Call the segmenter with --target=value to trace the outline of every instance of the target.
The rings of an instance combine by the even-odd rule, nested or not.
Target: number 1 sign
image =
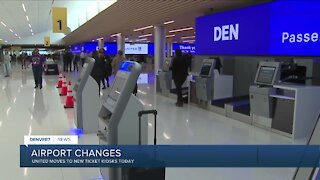
[[[52,10],[52,21],[53,33],[66,33],[67,31],[67,8],[55,7],[53,7]]]

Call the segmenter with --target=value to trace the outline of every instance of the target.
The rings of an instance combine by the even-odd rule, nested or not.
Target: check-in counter
[[[318,116],[320,112],[320,86],[289,85],[275,85],[276,93],[270,95],[270,97],[274,99],[274,114],[271,123],[271,130],[286,135],[294,139],[301,138],[305,138],[309,137],[315,125]]]

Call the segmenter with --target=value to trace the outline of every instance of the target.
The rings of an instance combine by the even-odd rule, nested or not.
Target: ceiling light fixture
[[[182,41],[185,42],[190,43],[194,43],[196,41],[194,40],[184,40],[186,41]]]
[[[34,34],[35,33],[32,33],[32,37]]]
[[[24,3],[22,3],[22,6],[25,13],[26,11],[26,9]]]
[[[147,41],[149,39],[146,38],[142,38],[144,39],[137,39],[137,41]]]
[[[8,41],[7,40],[3,41],[7,43]]]
[[[176,22],[172,20],[170,21],[164,22],[163,24],[165,25],[170,24]]]
[[[194,36],[183,36],[185,37],[181,37],[181,39],[192,39],[196,37]]]
[[[26,18],[28,22],[29,20],[29,18],[26,14]]]
[[[142,27],[143,28],[139,28],[132,30],[134,31],[136,31],[134,32],[143,30],[155,27],[151,25],[150,26]]]
[[[1,21],[1,24],[6,27],[6,24]]]
[[[29,24],[30,29],[31,28],[31,24]]]
[[[34,32],[32,31],[34,30],[30,29],[31,32]]]
[[[112,35],[111,36],[111,37],[115,37],[119,35],[121,35],[121,33],[117,33]]]
[[[13,30],[11,29],[8,30],[11,32],[13,32]]]
[[[18,38],[21,39],[20,35]]]
[[[15,33],[14,35],[17,36],[19,36]]]
[[[168,31],[171,33],[184,31],[193,30],[193,27],[187,27],[189,28],[185,28]]]
[[[137,36],[140,38],[152,36],[152,34],[146,34],[144,35]]]
[[[174,33],[173,35],[167,35],[166,38],[173,37],[175,37]]]

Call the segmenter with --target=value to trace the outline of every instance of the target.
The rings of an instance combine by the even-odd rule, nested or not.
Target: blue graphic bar
[[[23,167],[319,167],[320,145],[226,145],[162,145],[152,146],[148,145],[142,146],[136,146],[132,145],[124,146],[94,145],[31,145],[27,147],[24,145],[20,145],[20,166]]]

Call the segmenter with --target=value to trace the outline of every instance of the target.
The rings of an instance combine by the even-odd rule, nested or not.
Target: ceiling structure
[[[195,35],[195,18],[204,14],[218,12],[259,3],[268,1],[266,0],[173,0],[169,1],[145,0],[96,0],[81,0],[77,1],[65,0],[0,0],[0,40],[7,41],[8,44],[17,40],[25,38],[38,34],[51,30],[52,26],[51,21],[51,6],[68,7],[68,25],[72,32],[63,38],[67,45],[95,40],[102,37],[108,41],[116,41],[115,37],[109,36],[116,33],[121,33],[126,36],[127,43],[131,41],[136,42],[139,38],[146,42],[153,41],[154,36],[154,32],[153,28],[146,29],[141,31],[132,31],[135,29],[147,26],[164,25],[167,31],[167,35],[173,36],[173,42],[191,42]],[[184,28],[190,28],[194,29],[173,33],[169,33],[169,31]],[[166,25],[162,24],[169,21],[175,21]]]
[[[0,0],[0,38],[7,43],[16,42],[20,37],[21,39],[25,38],[45,32],[49,32],[52,28],[51,7],[66,7],[68,11],[68,26],[72,31],[76,29],[98,13],[111,5],[117,1],[115,0],[46,0]],[[12,31],[11,33],[10,28]]]
[[[141,38],[147,41],[153,41],[154,38],[153,27],[146,30],[134,32],[133,30],[139,28],[159,24],[161,25],[165,22],[172,20],[176,22],[166,25],[167,35],[175,35],[172,41],[183,42],[181,37],[188,36],[194,36],[194,30],[184,31],[177,33],[169,33],[170,30],[192,27],[195,28],[195,18],[210,12],[210,13],[217,12],[264,2],[267,2],[264,0],[187,0],[181,1],[177,0],[169,1],[156,1],[152,0],[148,1],[136,1],[120,0],[108,8],[64,38],[64,39],[67,44],[73,44],[103,37],[109,41],[115,41],[116,37],[111,38],[110,34],[121,33],[127,37],[126,41],[139,39],[139,36],[148,34],[152,34],[152,36]]]

